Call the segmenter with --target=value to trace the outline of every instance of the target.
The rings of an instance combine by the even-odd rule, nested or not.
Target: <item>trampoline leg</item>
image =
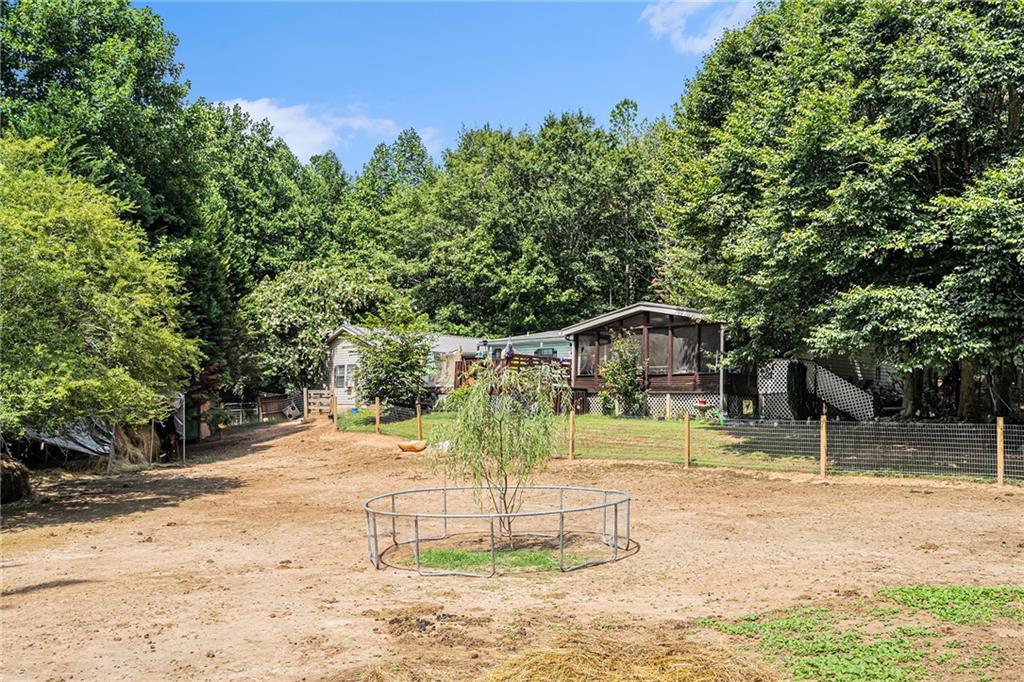
[[[619,506],[617,502],[613,507],[614,511],[614,521],[613,525],[614,529],[613,552],[613,560],[618,558],[619,540]]]
[[[496,576],[496,548],[494,524],[494,520],[493,517],[490,521],[490,532],[491,554],[491,573],[490,577]]]
[[[395,515],[396,509],[396,505],[395,496],[393,493],[391,496],[391,510],[392,514],[391,521],[391,531],[392,543],[397,546],[397,542],[396,521],[397,517]]]
[[[560,511],[559,516],[559,566],[561,571],[565,572],[564,557],[564,511]]]
[[[418,516],[414,516],[414,546],[415,562],[417,573],[422,576],[421,566],[420,547],[419,521]]]

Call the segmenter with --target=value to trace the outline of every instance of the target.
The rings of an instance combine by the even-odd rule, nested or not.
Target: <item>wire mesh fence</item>
[[[1024,481],[1024,425],[1011,424],[1004,427],[1004,439],[1005,477],[1009,480]]]
[[[683,418],[619,417],[589,414],[576,416],[572,451],[580,459],[654,460],[684,463],[697,467],[732,467],[764,470],[815,473],[820,471],[823,433],[820,420],[728,420],[722,423],[691,419],[688,427]],[[996,424],[978,424],[899,422],[861,422],[828,420],[825,431],[825,462],[829,474],[852,473],[928,476],[947,476],[995,480],[998,474]],[[1005,425],[1003,438],[1005,482],[1024,482],[1024,425]],[[381,433],[407,439],[418,438],[417,422],[413,408],[390,408],[382,411]],[[423,437],[429,440],[439,426],[452,418],[451,412],[424,410],[422,421]],[[345,430],[374,431],[373,407],[361,411],[358,419],[346,419],[338,426]],[[556,453],[565,458],[570,452],[567,423],[558,431]]]
[[[996,449],[996,427],[991,424],[927,423],[899,422],[836,422],[828,424],[827,445],[827,459],[829,471],[842,472],[877,472],[920,475],[938,475],[980,478],[995,478],[997,472]]]
[[[223,404],[224,409],[228,412],[229,420],[232,425],[240,425],[250,423],[257,422],[259,417],[259,409],[256,402],[233,402]]]

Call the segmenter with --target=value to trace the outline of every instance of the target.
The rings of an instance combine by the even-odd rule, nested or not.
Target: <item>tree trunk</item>
[[[904,381],[903,402],[900,416],[905,419],[909,419],[918,415],[922,409],[922,402],[924,371],[920,368],[916,368],[909,372],[904,374]]]
[[[1017,370],[1013,363],[1003,363],[992,370],[990,377],[990,396],[993,415],[1015,420],[1018,416],[1014,408],[1014,400],[1012,388]]]
[[[976,379],[977,369],[977,362],[973,360],[962,360],[960,366],[960,387],[958,403],[958,418],[965,421],[980,421],[983,409],[982,402],[979,397],[978,384]]]
[[[0,504],[4,504],[22,499],[30,494],[29,471],[21,462],[4,454],[0,458]]]

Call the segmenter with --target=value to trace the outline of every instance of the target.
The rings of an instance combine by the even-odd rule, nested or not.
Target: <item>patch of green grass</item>
[[[354,415],[349,411],[340,411],[336,418],[336,426],[338,430],[352,432],[373,433],[375,429],[375,421],[373,408],[361,410]],[[385,414],[382,421],[381,430],[382,434],[400,437],[409,440],[417,439],[417,427],[415,418],[393,421]],[[432,412],[423,415],[424,438],[429,438],[431,431],[439,424],[451,418],[451,414],[440,412]]]
[[[420,563],[423,568],[430,569],[460,571],[478,571],[488,568],[491,564],[491,552],[487,550],[469,550],[450,548],[431,548],[420,552]],[[495,561],[498,568],[513,569],[558,570],[559,564],[557,552],[544,550],[519,549],[497,550]],[[565,564],[569,566],[579,562],[578,557],[565,553]],[[415,565],[415,559],[411,557],[401,562],[406,565]]]
[[[988,641],[986,627],[998,618],[1009,618],[1021,624],[1024,588],[1012,586],[988,587],[952,586],[911,586],[881,590],[877,596],[891,604],[859,602],[842,611],[824,607],[805,607],[745,616],[735,620],[703,619],[699,624],[732,636],[750,639],[763,656],[786,670],[793,679],[847,682],[864,681],[904,682],[927,678],[940,670],[958,670],[980,680],[991,680],[999,677],[999,667],[1005,663],[1000,644]],[[940,621],[953,624],[937,628]]]
[[[1009,586],[987,587],[959,586],[911,586],[907,587],[882,589],[881,595],[907,607],[923,610],[940,619],[952,623],[964,625],[988,625],[994,618],[1005,617],[1024,624],[1024,587]]]
[[[894,632],[883,636],[866,636],[856,629],[844,629],[837,626],[838,616],[828,608],[798,608],[771,616],[748,616],[735,623],[702,621],[724,633],[759,639],[758,648],[766,656],[782,662],[796,680],[834,680],[840,682],[871,680],[898,682],[920,679],[925,672],[917,663],[926,657],[926,653],[915,648],[909,637]]]
[[[996,661],[991,655],[984,654],[980,655],[969,656],[956,666],[961,670],[982,671],[992,667]]]
[[[681,419],[626,418],[598,415],[578,415],[576,421],[576,455],[581,458],[649,460],[683,462],[684,427]],[[696,466],[732,466],[748,468],[812,472],[817,470],[817,457],[775,456],[748,446],[718,426],[694,421],[691,425],[691,465]],[[374,432],[374,412],[370,409],[356,413],[340,412],[336,418],[339,430],[357,432]],[[414,440],[417,435],[415,418],[390,422],[386,413],[381,428],[383,434]],[[428,438],[437,426],[452,418],[453,414],[439,411],[423,415],[424,437]],[[567,433],[562,433],[556,449],[561,455],[568,452]]]

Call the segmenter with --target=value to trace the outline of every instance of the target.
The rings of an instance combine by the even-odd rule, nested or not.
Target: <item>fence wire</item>
[[[714,436],[706,441],[697,440],[694,458],[698,464],[723,465],[754,468],[811,472],[817,470],[820,451],[820,424],[815,421],[775,420],[731,420],[724,424],[700,425]]]
[[[963,477],[990,480],[997,479],[996,426],[992,424],[827,421],[827,470],[831,473],[866,473]],[[724,425],[692,418],[690,430],[690,466],[724,466],[753,469],[818,473],[821,450],[821,420],[728,420]],[[683,419],[646,418],[579,415],[575,419],[574,456],[584,459],[655,460],[683,463],[685,459],[685,427]],[[1024,483],[1024,425],[1007,424],[1004,429],[1004,480]],[[381,433],[409,439],[417,437],[415,409],[391,407],[382,414]],[[353,415],[339,415],[341,429],[372,432],[375,426],[372,407]],[[425,438],[453,416],[449,412],[424,410],[423,427]],[[564,427],[558,431],[556,454],[565,457],[569,452],[568,432]]]
[[[991,478],[996,477],[996,427],[990,424],[915,423],[905,422],[836,422],[828,424],[828,465],[830,471],[854,471]]]
[[[1011,424],[1004,427],[1005,478],[1009,480],[1024,481],[1024,425]]]

